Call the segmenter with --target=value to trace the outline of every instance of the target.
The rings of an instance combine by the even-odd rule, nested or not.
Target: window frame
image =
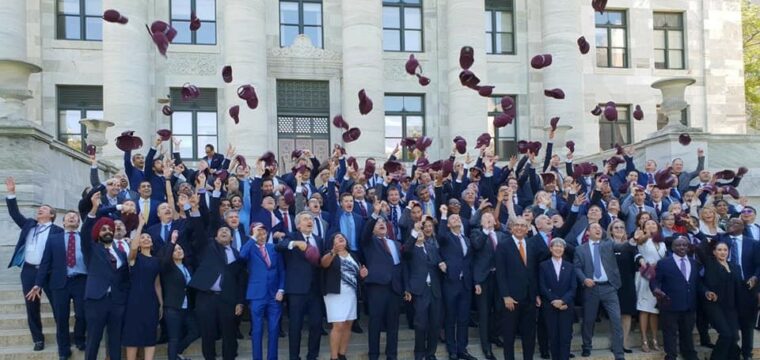
[[[612,149],[616,143],[625,146],[631,144],[633,141],[633,130],[632,111],[632,104],[616,104],[616,109],[618,112],[618,119],[612,122],[608,121],[602,113],[598,118],[599,129],[598,133],[600,141],[599,147],[601,151]],[[612,143],[607,144],[606,140],[602,138],[602,127],[606,126],[614,128],[613,124],[625,124],[627,127],[627,139],[619,139],[624,141],[623,142],[616,140],[616,132],[611,131],[612,137]],[[619,115],[621,109],[625,110],[627,115],[624,120]],[[600,104],[599,105],[602,109],[606,104]],[[610,147],[604,147],[608,145]]]
[[[486,34],[488,37],[491,44],[491,52],[486,51],[488,55],[516,55],[515,36],[515,25],[514,0],[499,0],[508,2],[508,4],[503,6],[495,5],[493,0],[485,0],[485,12],[488,13],[491,18],[491,28],[486,30]],[[500,32],[496,31],[496,16],[498,12],[508,12],[511,14],[510,19],[512,26],[512,32]],[[496,52],[497,37],[500,33],[503,36],[508,33],[512,39],[512,47],[511,51]]]
[[[422,132],[421,136],[426,136],[426,118],[425,93],[384,93],[384,99],[387,97],[399,97],[403,98],[410,97],[415,97],[420,99],[421,105],[421,111],[410,111],[406,110],[398,111],[393,111],[385,110],[384,116],[384,135],[383,142],[385,148],[385,141],[392,139],[397,139],[400,141],[409,136],[407,133],[407,116],[418,116],[422,118]],[[388,116],[397,116],[401,117],[401,138],[387,136],[385,132],[386,121],[385,118]],[[401,148],[401,156],[398,157],[398,160],[404,162],[409,162],[414,160],[410,157],[411,153],[403,145]]]
[[[681,27],[673,27],[669,26],[665,27],[652,26],[654,31],[664,31],[664,49],[653,48],[656,51],[660,50],[664,51],[665,57],[665,67],[657,67],[657,63],[655,59],[655,69],[672,70],[686,70],[686,54],[685,23],[684,21],[685,17],[683,12],[671,12],[659,11],[657,12],[653,12],[653,19],[658,15],[676,15],[680,17],[680,21]],[[669,33],[672,31],[681,31],[681,42],[684,48],[678,49],[671,49],[669,42]],[[682,54],[680,67],[673,67],[670,61],[670,51],[680,51]],[[652,24],[657,24],[654,20]]]
[[[304,30],[306,27],[315,28],[320,28],[320,33],[319,46],[314,46],[314,41],[317,39],[310,39],[312,42],[312,47],[324,49],[324,5],[322,0],[278,0],[278,20],[279,44],[282,49],[293,44],[287,46],[283,45],[283,37],[282,26],[298,26],[298,35],[305,34]],[[310,25],[304,25],[304,3],[319,4],[320,6],[320,26]],[[298,3],[298,18],[299,16],[298,24],[288,23],[283,24],[282,19],[282,2]]]
[[[396,0],[396,2],[392,2],[387,0],[383,0],[382,5],[383,8],[390,7],[399,9],[399,28],[387,28],[383,25],[382,29],[383,33],[387,30],[395,30],[399,31],[399,50],[389,50],[385,48],[385,44],[383,42],[383,52],[405,52],[420,53],[425,52],[424,35],[424,17],[423,0],[419,0],[419,4],[406,3],[405,0]],[[405,8],[418,8],[420,12],[420,29],[407,29],[405,25],[406,22],[405,17]],[[405,30],[420,31],[420,46],[419,50],[410,50],[406,49]]]
[[[181,159],[185,161],[199,161],[202,157],[198,152],[201,147],[205,147],[206,144],[200,144],[198,139],[201,135],[207,137],[214,136],[216,140],[215,148],[219,149],[219,127],[218,94],[215,88],[200,88],[201,94],[205,91],[209,91],[214,90],[214,95],[213,99],[215,105],[200,105],[193,101],[182,101],[181,98],[172,98],[172,102],[170,105],[174,111],[169,120],[169,128],[172,130],[173,136],[192,137],[192,144],[187,144],[183,143],[182,147],[191,146],[191,150],[192,158],[188,158],[182,157]],[[198,134],[198,113],[213,113],[216,115],[215,128],[215,135]],[[191,134],[178,133],[174,134],[174,114],[179,112],[184,113],[191,112]],[[171,144],[171,149],[172,153],[176,151]]]
[[[56,17],[55,24],[55,37],[57,40],[78,41],[102,41],[103,33],[101,25],[100,39],[87,39],[87,28],[86,24],[88,18],[98,18],[102,23],[102,14],[92,15],[86,15],[86,4],[87,0],[77,0],[79,4],[79,14],[69,14],[63,13],[59,5],[59,0],[55,0],[55,13]],[[59,28],[61,21],[68,17],[73,17],[75,16],[79,18],[80,32],[79,38],[68,38],[60,34]],[[64,22],[64,29],[65,27],[65,20]],[[101,4],[101,10],[102,8],[102,2]]]
[[[622,25],[614,25],[609,23],[603,24],[596,23],[596,14],[595,17],[595,31],[598,29],[605,29],[607,40],[607,46],[598,46],[595,41],[595,46],[597,53],[597,58],[595,62],[596,66],[601,68],[620,69],[625,69],[630,68],[629,53],[629,46],[628,11],[623,9],[617,10],[608,10],[604,13],[621,13]],[[622,67],[612,65],[612,49],[620,49],[622,48],[612,46],[612,29],[622,29],[624,32],[624,40],[625,44],[623,48],[624,52],[623,61],[624,63]],[[598,52],[600,48],[607,49],[606,66],[600,65],[598,59]]]
[[[507,159],[511,155],[507,153],[507,149],[502,149],[499,140],[513,140],[516,148],[519,138],[519,108],[517,108],[518,104],[518,95],[514,94],[500,94],[491,96],[488,98],[494,102],[494,111],[487,111],[487,120],[490,122],[489,127],[493,127],[493,133],[494,153],[502,159]],[[517,115],[514,120],[509,126],[514,126],[514,137],[504,136],[500,136],[500,131],[503,130],[492,125],[493,118],[502,113],[500,101],[505,96],[509,96],[514,100],[515,112]],[[503,154],[499,152],[503,150]]]
[[[217,0],[213,0],[214,4],[214,20],[201,20],[201,27],[207,23],[214,23],[214,43],[197,43],[197,31],[190,31],[190,42],[185,42],[173,41],[172,44],[185,45],[212,46],[216,46],[218,43],[218,32],[217,9]],[[169,0],[169,24],[173,27],[177,28],[174,24],[175,21],[187,22],[189,23],[191,19],[177,19],[173,18],[172,7],[172,2],[175,0]],[[191,13],[193,12],[197,12],[196,0],[187,0],[190,1],[190,9]]]
[[[90,85],[58,85],[56,88],[56,140],[63,142],[68,146],[68,142],[64,142],[61,137],[63,135],[79,135],[81,139],[81,148],[78,149],[70,146],[69,147],[73,149],[85,152],[87,145],[87,131],[86,126],[80,123],[80,133],[74,133],[62,132],[60,115],[61,111],[80,111],[80,119],[86,119],[88,111],[98,111],[103,112],[102,97],[101,100],[100,106],[94,104],[96,101],[93,99],[93,105],[81,105],[77,106],[63,105],[61,103],[61,93],[67,89],[67,88],[72,90],[85,87],[100,88],[102,93],[102,86]]]

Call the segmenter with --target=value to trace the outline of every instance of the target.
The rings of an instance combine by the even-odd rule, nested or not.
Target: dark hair
[[[215,147],[211,144],[206,144],[205,147],[206,149],[210,149],[212,151],[216,150],[215,149]]]
[[[421,192],[424,190],[428,189],[428,187],[426,185],[420,184],[415,188],[415,195],[420,196]]]
[[[351,193],[345,192],[340,194],[340,198],[338,198],[342,201],[345,197],[351,197],[353,200],[353,195]]]

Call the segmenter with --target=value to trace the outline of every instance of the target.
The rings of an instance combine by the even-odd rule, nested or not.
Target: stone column
[[[226,130],[227,142],[235,146],[239,154],[257,157],[268,149],[275,149],[276,141],[269,132],[267,117],[268,94],[267,83],[267,52],[265,6],[264,1],[236,0],[227,0],[216,3],[224,7],[224,29],[222,46],[225,64],[232,66],[233,80],[229,85],[221,81],[221,66],[218,70],[219,83],[224,87],[224,106],[219,107],[219,121]],[[245,83],[254,86],[260,103],[256,109],[249,109],[244,101],[237,96],[237,88]],[[236,125],[228,113],[228,108],[234,105],[240,105],[240,123]],[[226,148],[224,144],[218,151],[222,154]]]
[[[542,0],[542,31],[543,53],[553,54],[553,64],[545,69],[532,71],[540,71],[543,78],[544,89],[561,88],[567,97],[563,100],[544,97],[544,112],[543,120],[546,125],[552,117],[559,116],[561,125],[568,125],[572,127],[566,135],[566,139],[585,139],[581,142],[576,141],[576,153],[581,154],[596,153],[599,149],[598,127],[591,118],[585,108],[592,109],[595,103],[584,103],[583,68],[584,57],[593,58],[594,51],[582,56],[577,46],[576,39],[582,35],[593,45],[595,34],[582,34],[581,19],[581,7],[576,2],[561,0]],[[563,148],[565,144],[556,144],[555,149]],[[532,95],[539,96],[545,96],[541,92]],[[538,54],[528,54],[531,57]]]
[[[103,0],[103,9],[115,9],[128,18],[130,22],[126,25],[104,22],[103,27],[102,55],[103,69],[103,101],[104,119],[113,122],[115,126],[107,130],[106,137],[109,143],[104,150],[104,158],[117,164],[122,164],[123,153],[115,147],[115,138],[124,131],[132,130],[143,139],[143,149],[137,150],[145,154],[156,139],[155,108],[154,90],[151,81],[154,68],[154,61],[162,62],[166,60],[158,53],[143,24],[149,24],[154,20],[148,18],[148,2],[128,0]],[[164,149],[169,150],[169,144],[164,144]]]
[[[346,121],[353,127],[359,127],[362,132],[360,139],[346,145],[348,151],[358,158],[375,157],[383,157],[384,151],[384,101],[383,72],[384,66],[382,41],[383,37],[382,28],[382,2],[374,0],[342,0],[343,39],[342,50],[343,56],[342,113]],[[366,93],[373,101],[373,109],[368,115],[360,115],[358,105],[358,93],[361,89],[365,89]],[[341,131],[333,126],[332,131]]]
[[[27,62],[26,1],[1,1],[0,6],[0,20],[3,24],[0,28],[0,53],[0,120],[11,123],[27,119],[26,109],[22,102],[32,97],[28,87],[28,82],[30,74],[41,71],[40,67]]]
[[[447,153],[452,139],[458,135],[463,136],[469,143],[474,145],[475,139],[484,132],[488,131],[487,108],[487,100],[475,91],[460,85],[459,74],[462,70],[459,64],[460,49],[464,46],[471,46],[474,50],[474,64],[470,70],[474,72],[481,81],[480,85],[488,85],[485,33],[485,22],[484,18],[485,2],[473,0],[448,0],[446,10],[447,67],[448,99],[448,118],[449,136],[445,139],[440,139],[438,146],[443,153]]]

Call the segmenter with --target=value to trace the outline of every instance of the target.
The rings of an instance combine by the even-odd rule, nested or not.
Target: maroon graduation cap
[[[465,139],[461,136],[456,136],[453,141],[454,141],[455,147],[456,149],[459,154],[465,154],[466,152],[467,143]]]
[[[421,86],[426,86],[430,84],[431,80],[427,77],[417,74],[418,82]]]
[[[644,115],[643,110],[642,110],[640,105],[636,105],[635,108],[634,112],[633,110],[633,115],[634,119],[638,120],[642,120],[644,117]]]
[[[189,83],[185,83],[182,88],[181,90],[182,100],[184,101],[188,101],[192,99],[196,99],[200,95],[200,91],[198,87],[195,85]]]
[[[371,99],[367,96],[365,89],[361,89],[358,94],[359,100],[359,107],[360,113],[361,115],[365,115],[372,111],[373,107],[373,103]]]
[[[242,168],[247,168],[248,165],[247,164],[246,158],[242,155],[236,155],[234,159],[239,164],[237,165],[244,167]]]
[[[529,142],[525,140],[520,140],[519,142],[518,140],[517,147],[518,153],[523,154],[527,153],[528,151],[528,146]]]
[[[262,161],[263,161],[266,167],[270,167],[276,163],[276,159],[274,153],[270,152],[272,151],[267,151],[257,160]]]
[[[577,39],[577,44],[582,55],[583,54],[587,54],[590,50],[590,45],[583,35]]]
[[[603,14],[607,5],[607,0],[592,0],[592,7],[597,11]]]
[[[406,63],[405,64],[405,71],[410,75],[416,75],[418,69],[421,70],[421,67],[418,60],[414,57],[414,54],[410,54],[408,59]]]
[[[257,108],[259,101],[257,95],[253,86],[249,84],[245,84],[240,86],[237,91],[238,97],[246,101],[247,105],[251,110]]]
[[[459,63],[461,68],[467,70],[473,65],[474,61],[474,49],[470,46],[463,46],[460,50]]]
[[[171,138],[172,134],[172,131],[168,129],[161,129],[157,131],[157,135],[159,135],[160,136],[162,141],[167,141]]]
[[[501,113],[494,117],[493,122],[493,126],[497,128],[502,128],[512,123],[514,119],[513,117],[506,113]]]
[[[476,89],[476,86],[480,83],[480,79],[471,71],[469,70],[462,70],[459,75],[460,82],[462,85],[472,89]]]
[[[493,92],[494,86],[488,85],[484,85],[486,86],[476,86],[476,90],[478,91],[479,95],[485,97],[489,97],[491,96]]]
[[[691,142],[692,140],[689,134],[685,133],[683,133],[679,135],[678,141],[681,145],[686,146],[688,146]]]
[[[361,135],[361,132],[359,128],[355,127],[346,131],[342,134],[342,138],[345,143],[349,143],[358,140]]]
[[[191,31],[197,31],[201,26],[201,21],[197,16],[195,11],[191,11],[191,17],[190,26],[189,26]]]
[[[738,177],[742,177],[748,173],[748,168],[744,166],[740,166],[742,167],[739,167],[736,173],[737,178]]]
[[[376,170],[376,166],[374,162],[370,162],[368,158],[367,160],[365,160],[364,172],[365,178],[369,178],[373,176],[374,175]]]
[[[593,110],[591,110],[591,114],[595,116],[599,116],[601,115],[603,111],[601,107],[598,105],[597,104]]]
[[[432,144],[433,139],[427,136],[422,136],[418,138],[417,138],[415,146],[417,150],[421,151],[422,152],[426,151]]]
[[[120,14],[120,12],[116,10],[112,9],[107,9],[104,13],[102,17],[105,21],[112,23],[127,24],[128,22],[128,18]]]
[[[239,105],[234,105],[230,107],[228,111],[230,116],[231,116],[235,123],[236,124],[238,124],[240,120],[239,119],[239,115],[240,109]]]
[[[346,130],[350,129],[349,128],[349,125],[340,114],[337,114],[333,119],[333,120],[332,124],[336,127]]]
[[[92,156],[93,156],[96,154],[96,150],[97,150],[95,145],[89,144],[91,145],[87,145],[86,150],[87,155]]]
[[[531,66],[535,69],[542,69],[551,65],[553,61],[552,56],[551,54],[540,54],[542,55],[537,55],[532,58],[530,64],[531,62]]]
[[[565,145],[570,151],[572,154],[575,150],[575,145],[574,141],[570,140],[568,141],[567,141]]]
[[[609,121],[616,121],[618,118],[618,113],[616,108],[616,104],[611,101],[606,104],[603,112],[604,114],[605,119]]]
[[[404,147],[411,148],[415,147],[418,140],[412,137],[406,137],[401,140],[400,145]]]
[[[116,147],[123,151],[128,151],[135,150],[141,148],[143,144],[141,138],[134,136],[134,131],[124,131],[120,136],[116,138]]]
[[[232,67],[229,65],[227,65],[223,67],[222,72],[222,77],[224,82],[227,83],[231,83],[233,79],[232,72]]]
[[[558,88],[554,88],[556,89],[545,90],[544,93],[545,96],[550,97],[556,99],[563,99],[565,98],[565,94],[563,90]]]
[[[488,147],[490,144],[492,138],[490,134],[488,133],[482,133],[476,140],[476,148],[480,148],[484,146]]]
[[[399,172],[403,170],[403,166],[400,162],[392,160],[389,160],[384,163],[383,168],[386,172],[388,174],[398,173]]]
[[[348,166],[352,167],[355,170],[353,171],[358,171],[359,168],[358,163],[355,157],[351,156],[352,157],[348,157],[346,161]]]
[[[560,117],[554,117],[550,119],[550,126],[552,131],[554,131],[557,129],[558,123],[560,119]]]
[[[164,105],[162,108],[162,113],[167,116],[171,116],[173,113],[173,109],[168,105]]]

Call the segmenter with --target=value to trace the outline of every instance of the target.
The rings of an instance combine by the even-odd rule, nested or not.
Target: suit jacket
[[[705,157],[700,155],[698,158],[698,163],[697,167],[694,171],[690,172],[685,171],[678,174],[678,189],[681,194],[685,193],[688,190],[691,180],[698,176],[700,172],[704,169],[704,165]]]
[[[729,262],[730,273],[713,257],[710,257],[705,264],[703,279],[700,283],[700,296],[705,296],[706,291],[714,292],[717,296],[717,300],[716,305],[725,310],[732,309],[735,311],[738,306],[737,297],[737,291],[744,285],[740,275],[738,266],[735,263]],[[713,304],[710,302],[704,302],[707,304]]]
[[[575,268],[573,263],[563,260],[560,269],[559,279],[557,278],[552,259],[548,259],[540,263],[539,268],[539,284],[540,294],[544,302],[549,306],[551,301],[558,300],[562,300],[569,308],[573,307],[577,286],[577,281],[575,275]]]
[[[117,269],[112,268],[109,252],[102,244],[95,242],[91,235],[93,227],[98,219],[89,217],[85,219],[80,235],[82,246],[82,251],[88,271],[88,275],[85,290],[84,300],[90,299],[97,300],[103,298],[110,292],[112,301],[117,304],[125,304],[130,286],[129,275],[129,266],[126,254],[116,249],[116,254],[120,258],[122,266]]]
[[[163,251],[161,272],[160,277],[162,286],[163,304],[164,308],[181,309],[186,295],[188,299],[188,309],[193,309],[193,298],[191,289],[186,283],[184,275],[172,259],[172,253],[176,245],[171,243],[166,244]],[[193,272],[189,266],[185,263],[185,267],[190,274],[192,279]]]
[[[405,290],[413,295],[417,296],[422,295],[428,286],[427,281],[428,275],[430,278],[430,286],[432,294],[436,299],[441,297],[440,269],[438,265],[441,261],[437,248],[426,241],[421,248],[415,245],[416,240],[410,236],[403,247],[403,264],[404,268],[403,275]]]
[[[166,201],[166,186],[163,174],[156,174],[153,169],[153,164],[156,154],[156,150],[152,147],[146,156],[145,165],[144,178],[151,182],[152,192],[151,198],[155,199],[161,202]],[[172,187],[176,184],[177,178],[176,176],[172,175],[171,182]]]
[[[438,237],[439,249],[442,261],[446,263],[446,272],[444,276],[444,280],[454,282],[463,281],[465,287],[469,289],[473,287],[472,260],[474,256],[474,249],[468,237],[462,234],[467,249],[463,249],[461,239],[447,227],[447,220],[440,220],[438,232]]]
[[[470,236],[472,247],[475,252],[472,262],[474,284],[480,284],[485,281],[491,270],[496,268],[496,250],[493,246],[490,237],[484,233],[482,229],[478,228],[471,231]],[[497,239],[497,246],[508,239],[508,236],[504,233],[499,231],[495,231]]]
[[[251,300],[270,300],[275,298],[276,293],[280,290],[285,291],[285,265],[281,255],[275,251],[275,245],[267,242],[265,246],[270,262],[270,266],[267,266],[262,255],[257,243],[251,239],[244,244],[239,254],[243,260],[247,262],[247,267],[249,275],[246,295],[246,299]]]
[[[327,212],[331,215],[328,219],[329,225],[326,238],[329,239],[336,233],[341,232],[340,227],[340,221],[344,212],[339,204],[335,194],[335,181],[329,181],[327,187],[328,188],[326,202]],[[356,241],[360,253],[361,251],[361,238],[362,230],[365,225],[365,221],[360,214],[356,212],[358,206],[354,206],[352,214],[354,222]],[[367,210],[370,211],[371,207]]]
[[[652,200],[648,200],[644,203],[649,207],[650,207],[655,210],[656,215],[657,214],[658,218],[662,216],[663,213],[667,212],[669,207],[672,203],[667,198],[663,197],[660,202],[659,210],[658,212],[655,206],[654,202]]]
[[[333,294],[341,294],[342,272],[342,258],[336,255],[330,265],[321,272],[322,276],[322,295]],[[350,255],[360,268],[362,265],[354,254]],[[325,250],[323,255],[329,253],[332,248],[331,243],[329,246],[325,246]],[[357,283],[360,279],[359,275],[357,272]],[[361,288],[360,286],[356,289],[357,293]]]
[[[289,234],[276,244],[275,249],[283,255],[285,266],[285,294],[292,294],[303,295],[311,293],[321,294],[320,268],[318,262],[314,263],[310,262],[305,256],[305,252],[295,248],[289,250],[289,246],[292,241],[305,241],[304,235],[297,231]],[[317,245],[317,251],[320,255],[325,248],[323,239],[312,235],[312,237]]]
[[[733,260],[729,254],[729,261],[733,262],[740,266],[742,271],[742,279],[746,280],[753,276],[760,278],[760,243],[756,242],[750,237],[743,236],[742,240],[741,261]],[[717,234],[716,240],[718,241],[726,243],[730,249],[732,245],[732,241],[731,236],[727,233]],[[757,286],[753,291],[757,291]]]
[[[151,236],[153,243],[153,249],[157,251],[158,250],[163,248],[165,244],[171,242],[171,235],[174,230],[178,230],[181,234],[185,227],[185,220],[183,219],[172,220],[170,227],[167,237],[168,241],[164,241],[161,236],[163,229],[163,224],[159,222],[149,227],[142,232],[147,233]]]
[[[124,151],[124,170],[129,182],[130,189],[134,191],[138,191],[140,182],[144,179],[145,175],[143,170],[137,168],[132,164],[131,155],[131,151]]]
[[[369,270],[368,275],[364,280],[366,284],[386,285],[391,287],[394,292],[399,295],[403,295],[403,289],[402,266],[401,261],[395,265],[394,264],[392,255],[385,250],[385,246],[382,243],[383,239],[378,238],[373,235],[373,230],[377,220],[371,216],[365,226],[360,239],[361,246],[366,266]],[[397,241],[392,241],[395,247],[400,261],[402,254],[401,243]]]
[[[203,156],[202,160],[206,160],[209,166],[209,168],[216,170],[220,169],[224,169],[223,164],[225,162],[225,158],[224,155],[218,153],[214,153],[210,160],[208,156]],[[148,163],[146,161],[146,167]]]
[[[37,225],[37,221],[34,219],[24,217],[19,210],[16,198],[6,198],[6,204],[10,215],[13,221],[22,229],[14,249],[13,255],[8,265],[8,269],[15,265],[16,266],[21,267],[24,262],[24,255],[26,240],[30,231],[32,231]],[[62,233],[65,231],[59,226],[52,224],[49,230],[48,237],[49,238],[55,234]]]
[[[661,311],[671,311],[675,312],[690,311],[696,311],[700,277],[699,276],[701,267],[696,261],[687,257],[691,268],[688,282],[684,277],[680,270],[680,264],[677,264],[675,257],[672,255],[660,260],[657,264],[655,279],[649,284],[653,290],[658,289],[662,290],[670,299],[670,301],[662,302],[658,301],[658,306]]]
[[[270,235],[275,232],[284,232],[281,222],[273,221],[273,213],[263,208],[262,205],[263,193],[261,189],[261,185],[263,181],[262,178],[254,178],[250,188],[251,200],[251,223],[256,222],[262,223]]]
[[[621,213],[625,216],[626,220],[626,230],[628,234],[633,234],[637,226],[636,223],[636,218],[639,211],[639,206],[633,203],[632,196],[628,195],[625,199],[621,205]],[[644,211],[648,212],[655,221],[659,221],[659,217],[657,213],[653,207],[643,204]]]
[[[525,239],[526,263],[523,263],[519,250],[512,237],[510,236],[497,246],[496,255],[496,262],[497,280],[499,293],[502,298],[510,297],[519,302],[532,303],[538,294],[538,269],[539,259],[544,256],[543,252]]]
[[[149,211],[148,220],[145,226],[148,227],[160,222],[158,215],[158,211],[157,209],[161,202],[150,197],[149,202]],[[141,203],[141,199],[139,197],[135,202],[135,204],[138,215],[142,213]]]
[[[609,240],[605,240],[600,242],[600,246],[599,252],[601,257],[601,262],[607,276],[609,282],[615,289],[619,289],[622,283],[615,255],[616,246],[621,249],[625,244],[618,246],[613,242]],[[592,242],[588,242],[575,248],[574,262],[576,274],[578,281],[582,283],[586,279],[593,279],[594,270],[590,244]]]
[[[47,283],[52,290],[61,289],[65,287],[68,279],[67,254],[67,249],[68,239],[64,236],[65,232],[50,234],[46,244],[35,282],[35,285],[42,287]],[[81,233],[79,240],[82,241]]]

